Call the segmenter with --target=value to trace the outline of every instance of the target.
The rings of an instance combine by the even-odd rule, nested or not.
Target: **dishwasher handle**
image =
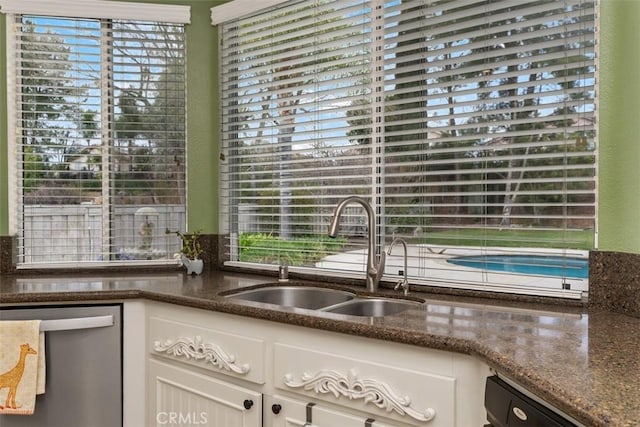
[[[114,319],[112,314],[108,315],[76,318],[48,320],[42,320],[40,324],[40,332],[53,331],[58,331],[75,330],[96,328],[112,326],[114,325]]]

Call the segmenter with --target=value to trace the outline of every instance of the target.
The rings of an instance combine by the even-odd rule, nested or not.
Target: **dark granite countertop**
[[[404,343],[473,355],[587,426],[640,426],[640,319],[606,311],[575,307],[411,293],[427,301],[422,310],[412,310],[384,318],[359,318],[294,309],[274,310],[252,303],[239,304],[222,297],[218,293],[243,287],[273,282],[273,278],[245,274],[217,272],[195,277],[170,272],[154,274],[139,274],[52,276],[4,276],[0,278],[0,304],[98,301],[143,298],[267,320]]]

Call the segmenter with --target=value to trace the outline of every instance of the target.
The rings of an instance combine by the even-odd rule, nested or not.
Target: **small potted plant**
[[[202,273],[203,269],[203,261],[201,257],[203,250],[200,243],[199,238],[201,231],[199,230],[189,234],[183,233],[179,231],[171,231],[167,228],[165,232],[167,234],[175,234],[180,238],[182,243],[180,253],[180,257],[183,265],[187,270],[187,274],[193,274],[198,275]]]

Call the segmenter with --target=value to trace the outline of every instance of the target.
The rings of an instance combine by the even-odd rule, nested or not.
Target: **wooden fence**
[[[165,230],[184,230],[185,218],[185,207],[180,205],[158,205],[150,206],[130,205],[113,207],[111,214],[103,212],[103,205],[87,204],[85,205],[28,205],[24,207],[23,217],[24,225],[23,244],[21,248],[24,263],[49,262],[99,261],[108,256],[123,259],[145,259],[172,258],[174,253],[180,250],[180,240],[174,234],[165,234]],[[151,224],[151,245],[145,249],[140,231],[145,220]],[[136,214],[142,207],[152,207],[157,214],[147,215]],[[110,221],[111,234],[105,239],[103,225]]]

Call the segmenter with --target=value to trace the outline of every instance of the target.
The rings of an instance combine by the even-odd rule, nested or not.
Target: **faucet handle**
[[[288,277],[288,266],[286,265],[280,265],[279,268],[279,277],[278,281],[281,282],[288,282],[289,278]]]
[[[404,279],[400,279],[396,284],[394,288],[396,291],[400,289],[402,289],[404,297],[405,296],[407,296],[409,291],[409,285],[408,281],[405,277]]]

